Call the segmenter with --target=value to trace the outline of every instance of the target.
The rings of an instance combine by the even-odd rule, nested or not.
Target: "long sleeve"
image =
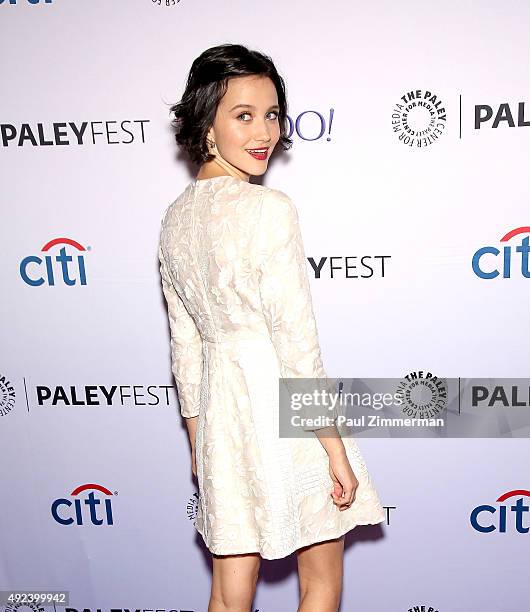
[[[166,301],[170,328],[171,366],[177,387],[181,416],[188,418],[199,415],[200,389],[202,373],[202,339],[194,321],[188,312],[173,284],[161,244],[159,244],[159,252],[160,272],[163,291]]]
[[[283,378],[308,378],[317,379],[328,378],[323,365],[307,270],[307,262],[300,229],[297,209],[291,199],[280,190],[268,190],[263,196],[258,235],[258,249],[261,299],[264,316],[281,365],[281,374]],[[335,388],[327,381],[320,381],[319,388],[335,392]],[[320,408],[314,413],[325,414],[336,419],[336,411],[325,411]],[[322,427],[303,427],[304,430],[314,430]],[[309,414],[311,410],[306,410],[305,414]]]

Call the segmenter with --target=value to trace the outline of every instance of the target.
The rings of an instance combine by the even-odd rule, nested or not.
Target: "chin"
[[[268,167],[268,160],[265,160],[265,162],[257,162],[253,167],[246,170],[247,173],[254,176],[260,176],[262,175],[267,171]]]
[[[256,163],[252,163],[248,164],[248,162],[244,164],[231,164],[236,168],[250,176],[261,176],[267,171],[268,167],[268,160],[260,161],[256,160]]]
[[[261,176],[266,173],[267,167],[266,165],[263,169],[255,171],[250,172],[248,173],[252,176]]]

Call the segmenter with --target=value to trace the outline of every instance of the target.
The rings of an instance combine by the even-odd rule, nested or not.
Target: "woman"
[[[181,413],[186,420],[192,451],[192,473],[198,478],[199,500],[196,525],[213,557],[213,579],[208,612],[251,610],[261,558],[276,559],[297,552],[301,602],[299,610],[329,611],[338,609],[342,585],[344,534],[358,524],[376,524],[384,520],[384,512],[354,439],[342,439],[332,421],[323,427],[304,426],[305,437],[279,436],[278,381],[280,377],[325,379],[296,207],[285,192],[249,182],[250,177],[264,175],[274,147],[289,148],[292,142],[286,135],[287,113],[284,83],[269,57],[239,45],[226,44],[205,50],[193,63],[181,101],[170,108],[175,116],[176,140],[200,167],[196,178],[164,212],[159,247],[160,268],[171,330],[172,367],[178,391]]]

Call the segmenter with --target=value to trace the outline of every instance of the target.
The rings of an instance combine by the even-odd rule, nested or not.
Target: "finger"
[[[344,497],[341,498],[340,502],[340,506],[346,508],[351,506],[354,500],[355,496],[355,489],[349,492],[346,490],[344,493]]]
[[[333,493],[332,495],[332,499],[334,504],[339,507],[344,503],[344,499],[342,497],[338,496],[333,496]]]
[[[343,490],[341,485],[339,484],[335,484],[333,490],[331,494],[334,499],[338,499],[342,496]]]
[[[331,494],[332,500],[335,505],[340,505],[341,497],[332,492]]]
[[[347,502],[351,499],[353,492],[351,489],[344,489],[343,497],[343,501]]]
[[[342,511],[349,509],[352,505],[353,502],[349,501],[348,501],[339,508]]]

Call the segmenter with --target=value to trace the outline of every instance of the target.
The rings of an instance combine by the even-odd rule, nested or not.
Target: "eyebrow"
[[[229,112],[233,111],[235,109],[240,107],[247,108],[255,109],[256,107],[252,105],[248,104],[237,104],[229,110]],[[278,104],[274,104],[268,109],[277,108],[279,109],[279,105]]]

